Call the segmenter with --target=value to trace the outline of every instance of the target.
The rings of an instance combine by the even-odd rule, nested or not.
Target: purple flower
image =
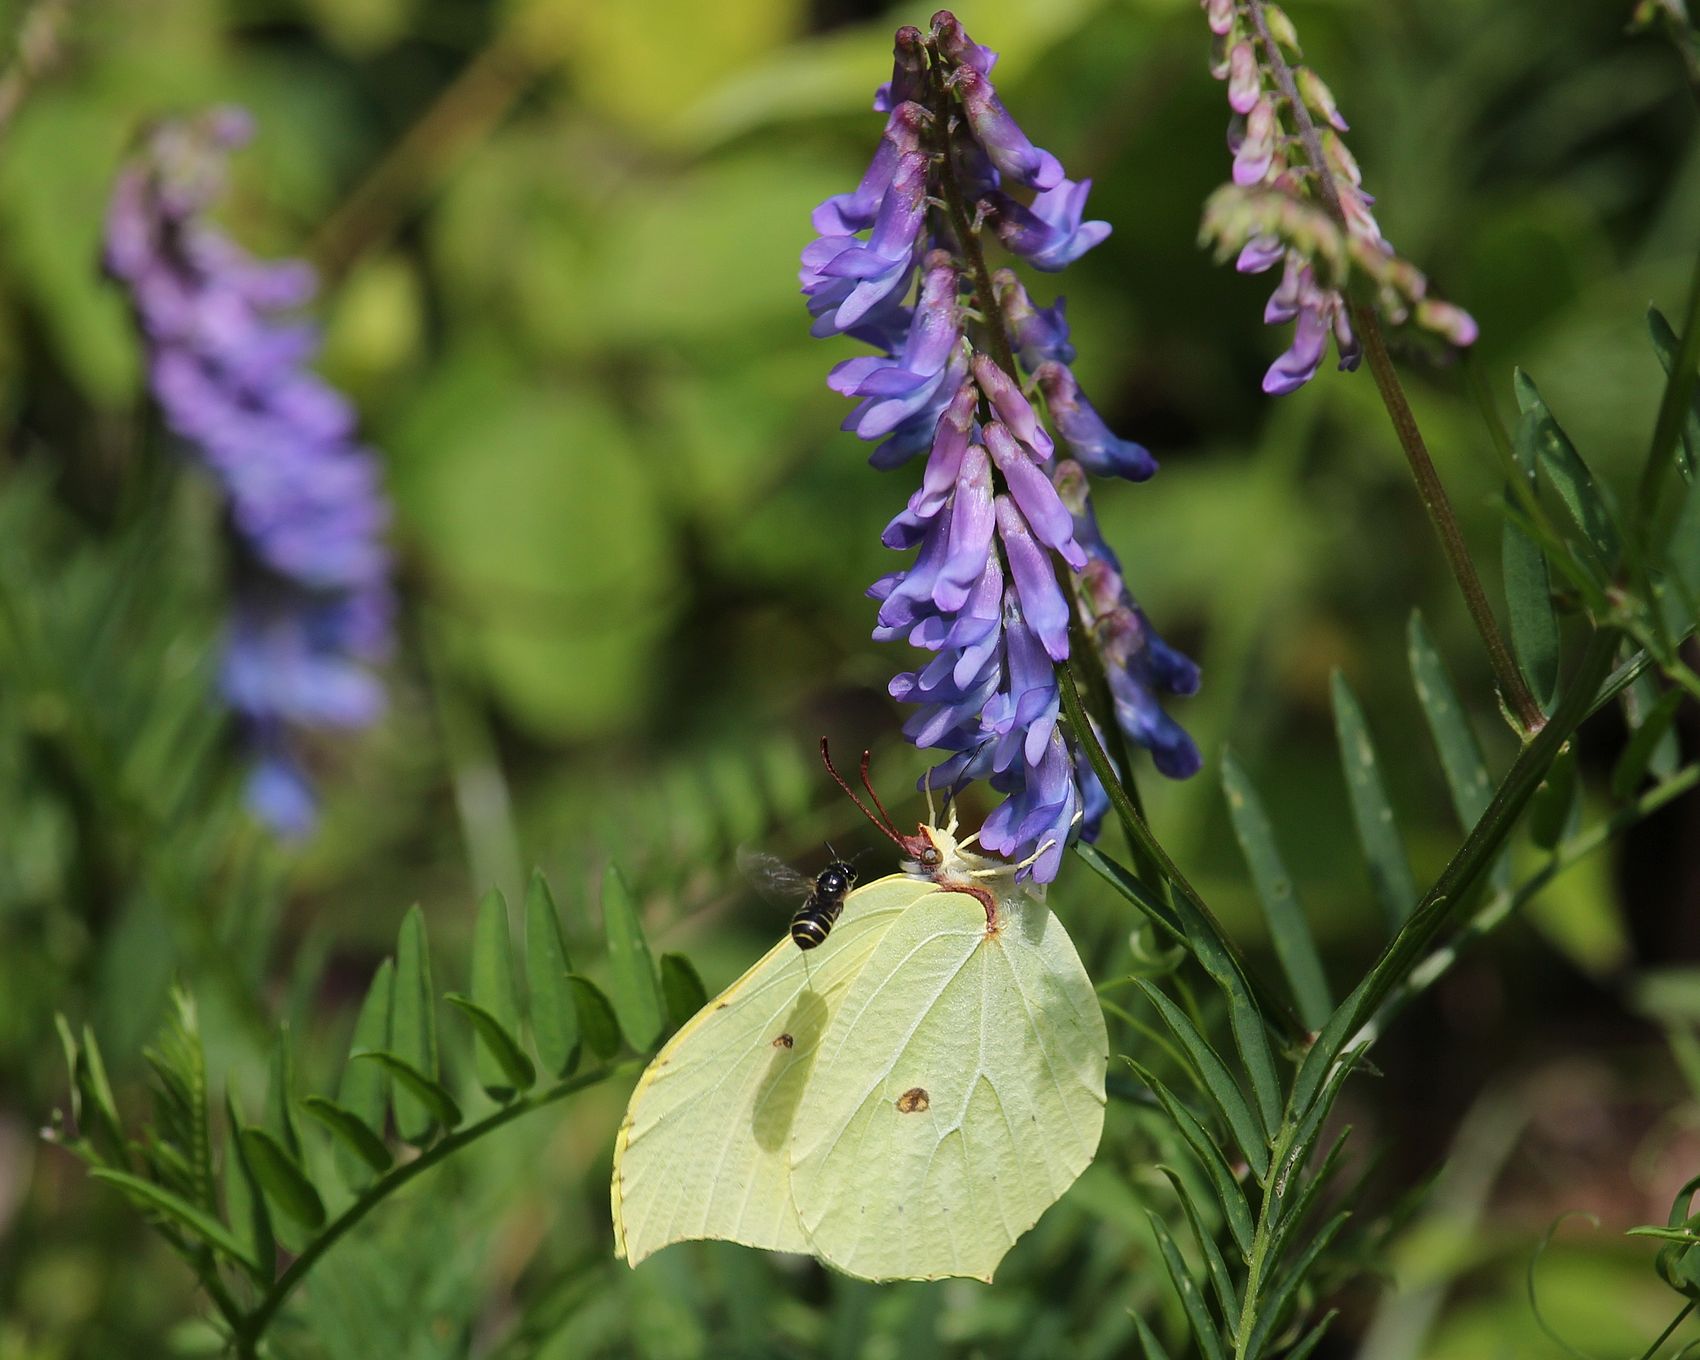
[[[223,190],[225,153],[246,141],[252,127],[240,110],[223,109],[157,126],[115,184],[107,220],[105,260],[108,273],[125,286],[147,347],[150,387],[168,427],[222,486],[234,535],[234,601],[224,645],[220,687],[255,752],[249,783],[249,806],[283,835],[311,829],[314,803],[298,750],[308,732],[367,727],[384,709],[384,693],[374,668],[389,651],[392,607],[383,534],[389,514],[376,458],[355,441],[355,413],[344,398],[305,368],[318,350],[317,331],[288,315],[311,296],[315,279],[306,264],[255,261],[209,223],[205,214]]]
[[[1127,594],[1090,511],[1083,465],[1139,481],[1157,466],[1143,447],[1117,438],[1080,394],[1066,365],[1075,358],[1062,301],[1039,309],[1011,270],[996,271],[991,299],[981,297],[940,204],[948,194],[968,199],[1008,250],[1042,269],[1059,269],[1108,235],[1108,224],[1082,221],[1089,182],[1070,182],[1053,156],[1033,146],[999,101],[988,79],[997,55],[972,41],[952,14],[940,12],[929,35],[900,29],[892,83],[875,100],[891,113],[881,145],[856,189],[827,199],[813,215],[820,237],[805,248],[800,278],[817,335],[849,334],[877,351],[836,365],[827,381],[856,404],[843,426],[878,446],[869,461],[890,468],[926,451],[920,483],[881,536],[888,548],[914,552],[913,560],[868,588],[878,605],[874,637],[919,648],[920,661],[891,680],[891,697],[914,706],[902,729],[917,746],[946,753],[927,778],[934,789],[983,778],[1005,799],[981,829],[983,845],[1017,860],[1020,876],[1050,882],[1072,837],[1097,833],[1105,791],[1079,761],[1060,725],[1059,668],[1081,637],[1099,647],[1109,668],[1117,721],[1153,754],[1159,769],[1178,776],[1196,769],[1196,749],[1161,708],[1160,696],[1196,689],[1196,670],[1153,635]],[[1057,463],[1055,442],[1034,402],[1035,389],[1077,461]],[[1027,203],[1006,191],[1012,183],[1037,191]],[[1027,380],[994,357],[1013,352]],[[915,260],[921,260],[919,289],[910,299]]]
[[[1091,184],[1090,179],[1076,183],[1062,178],[1054,187],[1035,196],[1030,208],[998,191],[988,197],[986,218],[1004,247],[1044,272],[1058,272],[1108,237],[1112,227],[1104,221],[1081,221]]]
[[[1081,391],[1071,370],[1064,364],[1052,361],[1040,364],[1034,376],[1059,433],[1075,459],[1093,473],[1121,477],[1133,481],[1145,481],[1157,471],[1158,464],[1146,448],[1134,442],[1121,439],[1112,432]]]

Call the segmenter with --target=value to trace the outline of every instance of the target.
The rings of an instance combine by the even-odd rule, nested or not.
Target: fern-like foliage
[[[495,1108],[470,1118],[442,1072],[438,1049],[439,996],[433,984],[424,916],[416,906],[403,916],[394,953],[377,967],[357,1017],[349,1053],[334,1093],[297,1094],[286,1033],[274,1048],[267,1108],[258,1123],[245,1118],[229,1085],[222,1102],[221,1155],[214,1155],[215,1123],[194,1000],[175,989],[169,1019],[146,1055],[154,1086],[153,1118],[133,1131],[123,1125],[94,1033],[57,1020],[71,1077],[69,1120],[57,1112],[48,1136],[85,1160],[95,1178],[120,1190],[200,1279],[234,1355],[255,1356],[280,1309],[347,1232],[407,1183],[493,1130],[598,1083],[631,1064],[622,1054],[646,1054],[705,1002],[703,987],[690,961],[671,953],[654,960],[629,889],[611,868],[602,895],[608,990],[573,970],[554,899],[541,873],[533,875],[523,906],[523,949],[512,948],[508,905],[499,892],[487,893],[476,911],[469,985],[440,999],[471,1028],[476,1081]]]

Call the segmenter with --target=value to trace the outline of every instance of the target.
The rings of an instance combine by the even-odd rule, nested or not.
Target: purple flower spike
[[[1233,183],[1242,186],[1256,185],[1262,182],[1272,167],[1277,142],[1278,126],[1273,103],[1266,97],[1260,97],[1247,115],[1244,130],[1234,154],[1233,169]]]
[[[343,397],[306,369],[319,348],[316,330],[287,314],[312,296],[315,276],[305,263],[255,261],[209,223],[205,215],[223,191],[226,153],[249,138],[252,121],[241,110],[221,109],[157,126],[115,183],[106,226],[105,267],[125,287],[148,350],[148,381],[167,425],[219,484],[228,502],[227,521],[234,532],[234,601],[225,639],[219,686],[254,754],[247,793],[252,810],[282,835],[303,835],[314,823],[314,799],[299,756],[305,738],[315,731],[360,729],[376,721],[385,703],[375,669],[389,653],[392,611],[388,555],[381,538],[390,517],[377,459],[356,442],[354,410]]]
[[[1046,362],[1037,369],[1035,378],[1059,433],[1075,459],[1095,474],[1121,477],[1131,481],[1143,481],[1155,474],[1159,465],[1143,445],[1117,437],[1109,428],[1081,391],[1071,370],[1061,363]]]
[[[1017,182],[1038,190],[1050,190],[1062,181],[1064,172],[1059,161],[1048,152],[1035,147],[1005,109],[985,75],[971,65],[958,65],[946,78],[946,84],[961,96],[965,117],[975,137],[999,172]]]
[[[1118,721],[1172,775],[1196,769],[1196,749],[1161,709],[1162,696],[1195,690],[1197,670],[1151,631],[1129,595],[1092,511],[1086,469],[1142,481],[1157,468],[1146,449],[1109,432],[1066,368],[1075,356],[1062,300],[1039,308],[1009,268],[993,273],[990,298],[978,294],[982,271],[959,258],[963,244],[931,207],[948,198],[964,199],[1010,251],[1041,269],[1058,270],[1108,235],[1109,224],[1082,220],[1091,183],[1069,181],[1053,157],[1034,147],[1000,103],[988,78],[997,54],[971,40],[951,13],[940,11],[929,34],[899,30],[893,80],[875,104],[891,111],[884,138],[860,184],[820,205],[800,276],[816,335],[847,334],[876,351],[834,367],[828,385],[857,402],[844,427],[878,444],[869,462],[886,469],[926,452],[920,483],[881,535],[888,548],[915,553],[910,564],[879,579],[866,592],[878,605],[874,637],[920,648],[921,658],[889,683],[891,697],[913,707],[902,729],[915,745],[944,753],[924,782],[936,790],[983,778],[1004,798],[982,827],[982,844],[1017,860],[1019,876],[1043,884],[1057,876],[1065,846],[1077,835],[1095,835],[1108,799],[1060,724],[1059,666],[1082,638],[1106,661]],[[1037,387],[1074,457],[1058,462],[1055,440],[1028,394]],[[1004,191],[1011,183],[1037,190],[1028,203]]]
[[[1234,112],[1243,115],[1251,112],[1260,95],[1262,79],[1252,41],[1243,40],[1234,45],[1229,54],[1229,105]]]
[[[1107,238],[1111,231],[1110,224],[1099,220],[1081,221],[1092,181],[1073,182],[1063,178],[1055,187],[1035,197],[1030,208],[997,191],[986,199],[986,219],[1004,247],[1044,272],[1058,272]]]

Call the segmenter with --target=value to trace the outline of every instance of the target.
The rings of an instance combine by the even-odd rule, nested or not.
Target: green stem
[[[1297,1121],[1289,1119],[1284,1124],[1272,1146],[1268,1180],[1265,1184],[1255,1227],[1240,1315],[1235,1331],[1233,1356],[1238,1360],[1249,1354],[1249,1348],[1258,1320],[1259,1295],[1268,1261],[1274,1228],[1274,1209],[1279,1199],[1274,1192],[1275,1179],[1288,1158],[1298,1126]]]
[[[1353,325],[1362,343],[1379,393],[1407,459],[1421,502],[1441,542],[1443,552],[1486,650],[1497,683],[1526,735],[1539,732],[1547,720],[1513,661],[1486,596],[1447,493],[1430,456],[1389,355],[1373,306],[1354,299],[1350,304]],[[1268,27],[1262,0],[1242,0],[1262,46],[1265,63],[1288,106],[1325,209],[1344,232],[1349,229],[1339,194],[1323,152],[1321,137],[1298,90],[1295,79]]]
[[[522,1116],[553,1103],[636,1065],[642,1059],[632,1059],[580,1074],[533,1095],[513,1101],[477,1123],[465,1127],[423,1150],[417,1158],[391,1170],[366,1190],[335,1219],[325,1226],[266,1292],[254,1310],[243,1321],[237,1335],[238,1348],[246,1345],[250,1354],[284,1302],[329,1249],[372,1210],[402,1186],[486,1134]]]
[[[1691,1299],[1642,1354],[1639,1360],[1651,1360],[1682,1323],[1693,1311],[1700,1301]]]

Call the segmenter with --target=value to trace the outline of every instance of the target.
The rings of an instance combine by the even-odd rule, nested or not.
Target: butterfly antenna
[[[864,749],[860,764],[860,779],[874,804],[895,836],[896,832],[896,824],[881,802],[877,793],[871,783],[869,775],[871,752]]]
[[[872,824],[901,848],[905,848],[902,839],[887,815],[883,820],[869,808],[836,769],[830,756],[827,738],[823,736],[820,741],[821,757],[829,773],[838,785]],[[862,767],[865,783],[868,758],[868,753],[864,752]],[[874,800],[878,807],[877,795]]]

